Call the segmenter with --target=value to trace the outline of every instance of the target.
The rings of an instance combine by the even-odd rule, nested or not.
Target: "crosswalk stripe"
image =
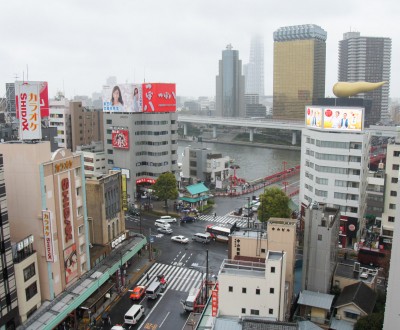
[[[176,283],[174,287],[170,288],[173,289],[174,289],[178,291],[182,291],[181,290],[182,285],[183,287],[184,281],[180,281]],[[186,280],[186,275],[189,273],[190,269],[185,269],[183,273],[182,274],[182,278],[185,278]]]
[[[180,280],[182,271],[186,268],[180,267],[180,270],[179,268],[178,273],[176,273],[174,278],[169,281],[170,287],[172,288],[177,281]]]

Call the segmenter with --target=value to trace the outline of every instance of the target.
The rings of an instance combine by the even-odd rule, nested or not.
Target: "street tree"
[[[178,195],[177,182],[175,176],[170,172],[166,172],[162,174],[161,174],[154,185],[153,184],[152,188],[154,191],[154,195],[158,197],[160,200],[164,200],[165,202],[165,208],[168,213],[168,200],[173,200],[177,199]]]
[[[369,315],[362,317],[358,320],[354,326],[354,330],[381,330],[383,327],[384,316],[384,312],[383,311],[378,313],[373,313]]]
[[[260,206],[258,210],[260,222],[264,222],[268,221],[271,217],[286,218],[290,218],[291,214],[291,211],[289,207],[289,203],[290,199],[280,188],[276,187],[271,187],[265,189],[263,194],[260,195]]]

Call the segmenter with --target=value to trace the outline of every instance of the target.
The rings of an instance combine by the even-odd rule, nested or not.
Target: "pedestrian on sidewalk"
[[[215,211],[214,216],[214,220],[215,220],[217,215]]]
[[[147,273],[146,278],[148,282],[150,279],[149,273]]]

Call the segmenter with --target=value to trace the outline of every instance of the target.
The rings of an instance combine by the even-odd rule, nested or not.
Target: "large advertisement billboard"
[[[103,99],[103,111],[112,112],[142,112],[142,84],[120,84],[113,86],[104,86],[102,95]]]
[[[41,128],[40,99],[39,85],[35,83],[32,84],[27,82],[25,83],[17,84],[15,85],[16,105],[17,111],[19,114],[19,136],[20,140],[36,140],[41,139],[42,135]]]
[[[113,148],[120,149],[129,149],[129,131],[125,129],[113,129],[112,132],[112,144]]]
[[[39,89],[40,107],[40,114],[41,118],[50,116],[49,115],[49,109],[48,88],[48,83],[43,81],[30,81],[26,82],[20,81],[16,81],[15,84],[16,109],[16,115],[18,119],[19,117],[19,108],[18,106],[20,99],[17,91],[21,88],[21,85],[37,85],[38,89]]]
[[[103,86],[103,111],[110,112],[176,112],[176,92],[175,84],[167,83],[147,83],[143,84],[121,84],[113,86]]]
[[[175,84],[167,83],[147,83],[143,85],[143,112],[176,112],[176,91]]]
[[[340,131],[344,130],[349,131],[361,131],[363,128],[363,119],[364,110],[363,108],[351,107],[344,108],[342,107],[312,107],[308,106],[305,113],[306,123],[306,127],[311,127],[335,131]]]

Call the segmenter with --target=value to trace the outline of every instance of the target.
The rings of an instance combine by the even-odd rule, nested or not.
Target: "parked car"
[[[130,299],[133,300],[139,300],[143,298],[145,294],[146,290],[146,286],[136,286],[132,291],[130,295]]]
[[[180,221],[184,223],[189,222],[194,222],[196,219],[196,217],[190,216],[185,216],[181,218]]]
[[[186,244],[190,241],[189,240],[187,237],[180,235],[176,236],[172,236],[171,239],[172,241],[177,242],[182,244]]]
[[[164,216],[162,216],[157,220],[163,220],[163,221],[168,223],[173,222],[177,222],[177,219],[168,215]]]
[[[172,230],[170,227],[159,227],[158,226],[157,231],[164,234],[172,234],[173,231]]]

